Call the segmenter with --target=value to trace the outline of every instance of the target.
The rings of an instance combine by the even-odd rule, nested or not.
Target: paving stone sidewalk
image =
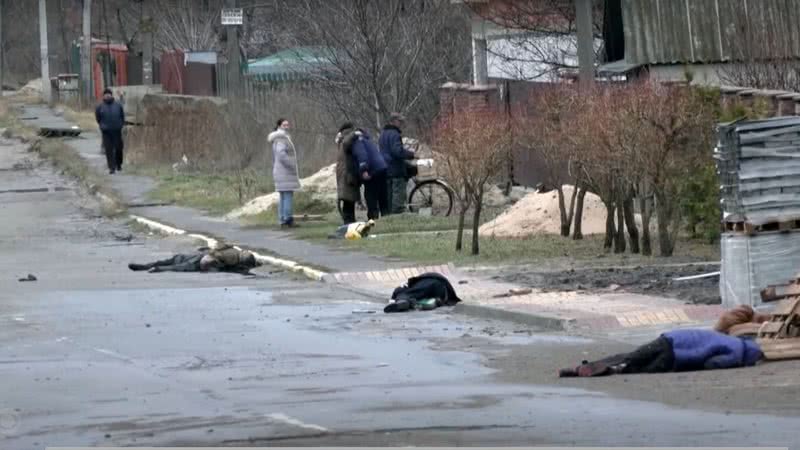
[[[666,328],[693,325],[705,325],[719,317],[723,309],[719,306],[689,305],[675,299],[626,293],[612,292],[602,294],[574,292],[545,292],[533,290],[523,295],[509,295],[510,291],[525,292],[521,286],[484,279],[466,274],[451,265],[445,265],[376,271],[330,274],[328,281],[360,290],[388,300],[394,288],[405,282],[410,277],[426,272],[437,272],[446,276],[453,284],[459,296],[465,302],[457,307],[479,315],[487,315],[560,330],[596,332],[648,327]]]

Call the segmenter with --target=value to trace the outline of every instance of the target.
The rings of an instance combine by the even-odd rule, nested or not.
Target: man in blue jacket
[[[747,338],[730,336],[713,330],[697,329],[679,329],[664,333],[655,340],[640,347],[629,353],[616,355],[594,362],[585,362],[573,369],[562,369],[559,373],[560,377],[581,376],[597,376],[621,373],[654,373],[680,371],[691,371],[734,368],[752,366],[762,359],[763,354],[757,342]]]
[[[351,146],[351,150],[356,161],[359,175],[364,185],[364,195],[368,210],[367,214],[369,219],[375,220],[382,216],[389,215],[387,185],[387,164],[380,152],[371,139],[368,133],[363,128],[355,132],[356,137]]]
[[[103,147],[105,151],[109,170],[111,174],[122,170],[123,156],[123,146],[122,130],[125,124],[125,116],[123,106],[115,101],[111,89],[105,89],[103,93],[103,102],[97,106],[95,113],[97,122],[102,134]]]
[[[415,153],[403,147],[401,128],[406,120],[400,113],[392,113],[390,117],[388,124],[384,127],[379,139],[380,150],[386,160],[388,167],[389,212],[393,214],[403,213],[406,209],[407,187],[409,176],[407,164],[411,160],[415,158]]]

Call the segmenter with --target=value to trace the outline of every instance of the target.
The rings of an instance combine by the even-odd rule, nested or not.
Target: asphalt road
[[[0,381],[0,449],[41,449],[47,446],[172,446],[441,445],[454,446],[495,445],[786,446],[797,448],[798,410],[797,365],[779,365],[740,371],[561,381],[553,377],[557,368],[582,358],[631,347],[619,339],[638,341],[644,337],[585,338],[551,334],[514,325],[458,316],[445,310],[401,315],[368,314],[381,307],[358,295],[263,268],[255,279],[223,274],[132,273],[125,267],[129,261],[143,262],[193,248],[193,242],[132,233],[125,224],[94,217],[92,202],[79,196],[71,185],[17,147],[0,141]],[[38,281],[16,281],[32,273]]]

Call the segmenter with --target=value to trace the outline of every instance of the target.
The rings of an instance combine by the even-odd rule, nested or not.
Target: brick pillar
[[[497,86],[491,85],[486,86],[473,86],[468,89],[469,101],[469,111],[473,113],[487,113],[496,112],[499,105],[498,92]]]

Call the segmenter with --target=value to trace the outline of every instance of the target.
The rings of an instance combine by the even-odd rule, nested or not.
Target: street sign
[[[221,14],[221,21],[222,25],[243,25],[243,8],[223,8]]]

